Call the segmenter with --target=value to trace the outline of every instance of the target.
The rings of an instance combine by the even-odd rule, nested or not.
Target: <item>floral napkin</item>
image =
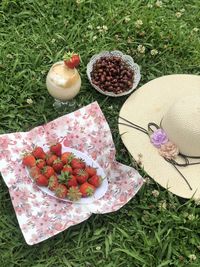
[[[143,179],[135,169],[124,165],[115,161],[115,148],[109,127],[101,110],[97,102],[94,102],[72,113],[65,115],[46,124],[35,128],[28,132],[20,132],[0,135],[0,171],[5,182],[8,187],[14,209],[21,229],[27,244],[32,245],[38,243],[55,235],[71,226],[75,225],[89,218],[92,213],[107,213],[116,211],[127,203],[137,192],[143,184]],[[91,204],[77,204],[59,200],[43,192],[33,183],[21,161],[21,156],[22,152],[32,149],[33,145],[49,145],[54,142],[61,142],[63,146],[70,147],[87,154],[95,160],[104,170],[107,176],[109,184],[108,189],[104,196]]]

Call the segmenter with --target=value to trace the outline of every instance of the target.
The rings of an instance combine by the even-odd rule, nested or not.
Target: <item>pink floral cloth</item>
[[[97,102],[94,102],[89,105],[69,114],[63,116],[50,122],[45,125],[37,127],[28,132],[22,132],[6,134],[0,136],[0,171],[9,191],[19,224],[27,244],[32,245],[38,243],[55,235],[71,226],[75,225],[89,218],[92,213],[107,213],[116,211],[126,204],[137,192],[143,184],[143,179],[136,170],[115,161],[115,148],[109,127],[101,110]],[[21,154],[25,151],[32,150],[34,144],[41,145],[49,145],[58,141],[62,142],[63,146],[70,147],[81,151],[87,154],[99,163],[104,170],[107,176],[109,184],[107,192],[101,199],[97,200],[91,204],[78,204],[65,202],[57,199],[41,191],[31,180],[21,162]]]

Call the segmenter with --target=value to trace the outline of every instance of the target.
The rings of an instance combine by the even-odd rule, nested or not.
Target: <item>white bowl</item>
[[[137,86],[141,78],[140,72],[140,68],[138,64],[136,64],[131,56],[123,54],[122,52],[115,50],[115,51],[108,52],[110,51],[104,51],[100,53],[95,55],[92,57],[87,65],[87,75],[89,80],[91,84],[96,90],[105,95],[114,97],[118,97],[130,94]],[[116,56],[121,57],[124,62],[133,70],[134,74],[134,79],[132,88],[122,93],[116,94],[112,92],[106,92],[100,89],[99,87],[92,83],[91,77],[91,73],[93,69],[93,65],[94,65],[96,61],[102,57],[106,57],[104,56],[108,57],[112,56]]]

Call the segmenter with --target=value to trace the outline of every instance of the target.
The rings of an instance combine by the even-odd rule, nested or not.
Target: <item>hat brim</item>
[[[194,75],[168,75],[170,76],[165,76],[152,80],[141,87],[129,97],[121,108],[119,116],[124,118],[146,129],[149,122],[153,122],[159,125],[160,122],[163,116],[172,104],[177,100],[185,96],[194,95],[200,96],[200,76]],[[152,178],[163,187],[167,189],[171,192],[183,198],[190,198],[192,197],[196,199],[200,198],[200,164],[184,167],[177,167],[187,179],[193,190],[191,190],[172,164],[168,163],[163,157],[159,155],[158,150],[152,145],[148,136],[141,132],[132,128],[119,124],[119,132],[123,142],[130,153],[137,162],[140,153],[142,156],[141,161],[145,171]],[[123,121],[119,119],[119,123]]]

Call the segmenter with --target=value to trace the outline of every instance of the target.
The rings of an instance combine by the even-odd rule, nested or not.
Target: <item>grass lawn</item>
[[[142,78],[140,85],[162,75],[179,73],[200,74],[200,0],[166,0],[162,1],[144,0],[57,0],[1,0],[0,9],[0,134],[19,131],[26,131],[30,129],[97,100],[103,111],[111,128],[117,152],[117,160],[131,166],[133,163],[122,143],[118,132],[117,121],[119,110],[127,97],[115,99],[106,97],[97,92],[90,86],[86,76],[86,65],[92,55],[103,50],[112,50],[117,49],[132,56],[141,67]],[[193,201],[186,201],[171,194],[149,179],[136,196],[125,206],[117,212],[104,215],[93,215],[86,221],[69,229],[54,237],[35,246],[28,246],[25,242],[18,224],[6,185],[1,178],[0,183],[0,266],[5,267],[110,267],[161,267],[166,266],[191,267],[200,267],[200,204]],[[53,100],[46,90],[45,79],[51,65],[62,58],[63,53],[68,50],[79,52],[82,58],[82,62],[79,69],[82,79],[82,86],[80,94],[76,98],[77,102],[76,107],[59,112],[52,109]],[[27,99],[32,99],[32,104],[27,103]],[[140,168],[141,175],[146,175]]]

